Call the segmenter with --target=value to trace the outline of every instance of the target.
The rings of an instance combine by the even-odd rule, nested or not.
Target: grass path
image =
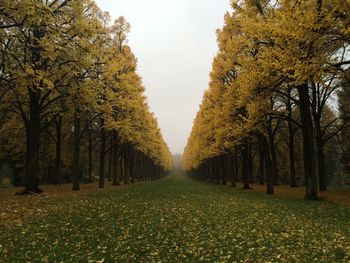
[[[35,217],[22,222],[16,221],[0,227],[0,262],[116,262],[269,262],[350,262],[350,208],[324,202],[311,202],[285,197],[268,196],[255,192],[246,192],[223,186],[207,184],[189,179],[181,175],[174,174],[162,180],[134,185],[116,190],[109,189],[104,191],[91,192],[73,197],[49,199],[48,203],[53,209],[45,213],[40,213]]]

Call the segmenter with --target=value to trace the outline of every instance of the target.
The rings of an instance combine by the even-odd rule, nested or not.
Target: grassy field
[[[279,196],[269,196],[258,192],[237,190],[227,187],[199,182],[174,174],[162,180],[138,184],[115,189],[111,188],[100,191],[89,191],[79,194],[63,195],[55,194],[38,197],[17,197],[1,203],[3,220],[0,224],[0,261],[9,262],[157,262],[329,262],[350,262],[350,207],[324,202],[308,202],[298,198]],[[15,216],[6,216],[12,211],[4,209],[6,202],[16,202]]]

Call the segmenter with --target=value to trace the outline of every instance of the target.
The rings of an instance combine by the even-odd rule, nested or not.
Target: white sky
[[[230,0],[95,0],[101,10],[109,12],[113,20],[120,16],[124,16],[131,25],[131,32],[129,36],[129,44],[138,59],[138,71],[143,79],[151,111],[155,113],[164,138],[170,149],[174,153],[182,153],[192,127],[192,123],[202,98],[203,93],[208,85],[212,60],[217,50],[215,30],[223,26],[223,19],[225,12],[230,10],[229,5]]]

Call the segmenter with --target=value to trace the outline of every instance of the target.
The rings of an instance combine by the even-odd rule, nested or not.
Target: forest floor
[[[16,189],[0,190],[0,262],[187,262],[327,262],[350,262],[350,207],[328,202],[304,201],[297,193],[295,198],[282,194],[268,196],[258,191],[248,191],[196,181],[179,174],[174,174],[164,179],[116,188],[109,187],[104,190],[93,190],[92,186],[87,186],[79,193],[71,193],[68,186],[61,186],[68,191],[62,193],[54,187],[46,187],[46,194],[39,196],[12,196]]]

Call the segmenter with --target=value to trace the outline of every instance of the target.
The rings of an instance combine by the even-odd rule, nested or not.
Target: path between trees
[[[192,180],[180,174],[173,174],[165,179],[123,187],[117,190],[108,189],[96,192],[88,191],[82,194],[33,197],[40,201],[20,213],[25,215],[27,209],[30,216],[20,221],[20,214],[0,226],[0,258],[10,261],[41,260],[51,262],[57,261],[124,262],[191,262],[205,261],[232,262],[280,261],[297,262],[345,262],[350,260],[350,208],[324,202],[307,202],[301,199],[266,195],[250,191],[246,192],[219,185],[213,185]],[[27,197],[15,197],[22,198],[24,204]]]

